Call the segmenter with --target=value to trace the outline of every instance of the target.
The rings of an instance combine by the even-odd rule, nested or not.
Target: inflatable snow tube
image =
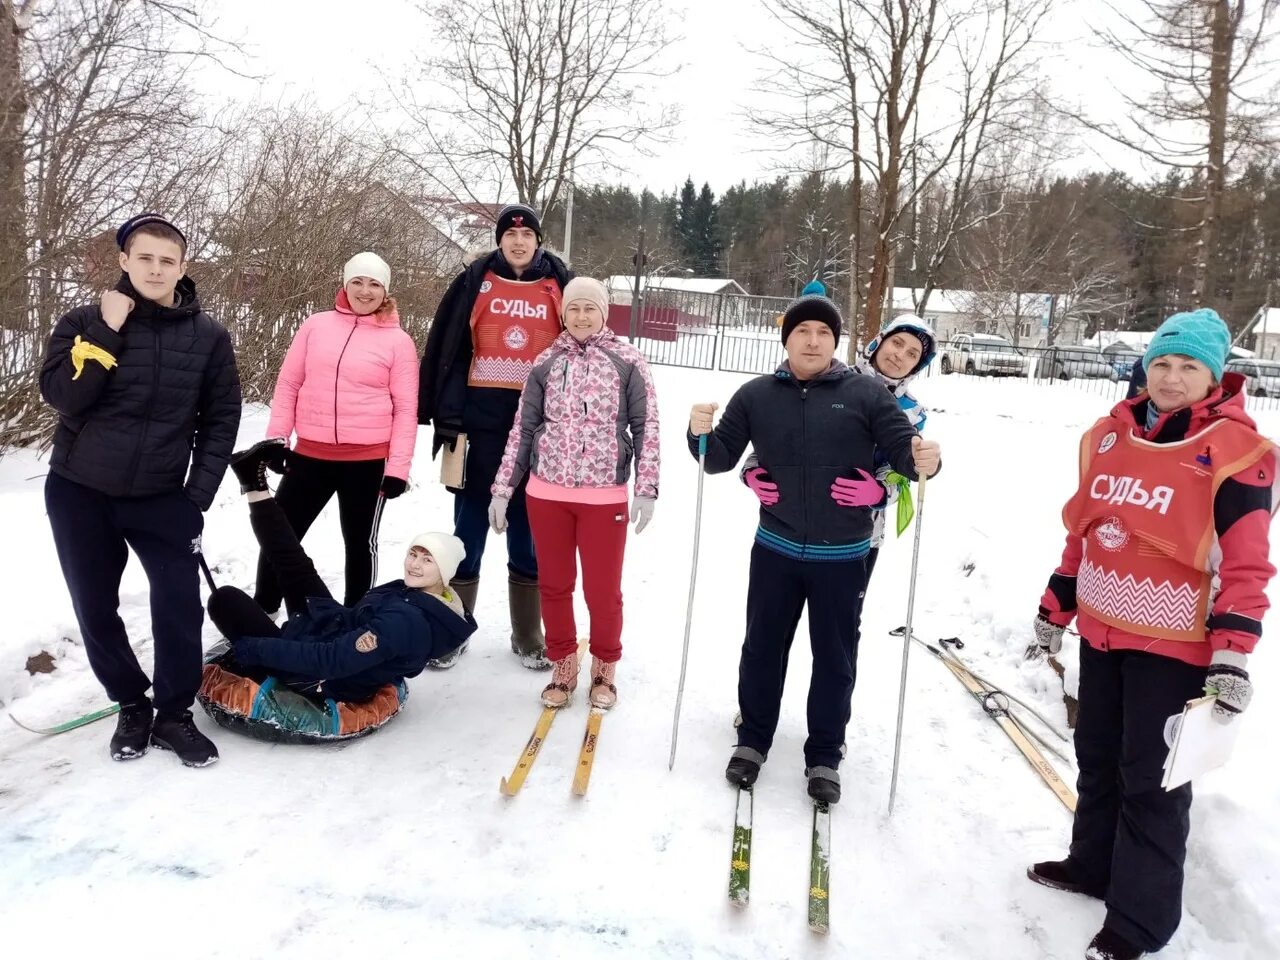
[[[398,714],[408,695],[404,682],[383,686],[370,700],[354,703],[308,697],[267,676],[260,680],[236,672],[240,669],[229,657],[224,649],[214,654],[204,663],[202,681],[197,698],[208,715],[220,726],[262,741],[278,743],[333,743],[369,735],[382,727]]]

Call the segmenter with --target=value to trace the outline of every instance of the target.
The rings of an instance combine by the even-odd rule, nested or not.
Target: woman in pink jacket
[[[577,684],[578,660],[573,601],[577,572],[577,554],[581,553],[585,598],[590,614],[591,685],[590,703],[605,710],[616,702],[615,670],[621,656],[622,600],[620,585],[628,518],[627,483],[634,458],[636,481],[630,516],[639,534],[652,518],[659,480],[659,429],[655,389],[645,360],[635,348],[618,340],[605,325],[609,301],[604,285],[594,279],[578,277],[566,284],[561,302],[563,333],[538,357],[522,392],[518,411],[492,491],[490,522],[496,533],[505,530],[507,507],[514,489],[528,472],[528,513],[539,569],[539,587],[548,656],[554,667],[552,682],[543,690],[542,703],[550,708],[566,706]]]
[[[346,262],[334,310],[314,314],[303,322],[288,350],[275,387],[266,437],[286,440],[297,435],[275,498],[300,540],[336,492],[346,555],[344,605],[353,606],[372,586],[376,577],[378,528],[384,500],[396,498],[406,489],[417,429],[418,361],[414,341],[401,327],[394,299],[389,296],[390,268],[378,255],[364,251]],[[259,559],[255,599],[265,611],[278,610],[282,592],[264,554]]]

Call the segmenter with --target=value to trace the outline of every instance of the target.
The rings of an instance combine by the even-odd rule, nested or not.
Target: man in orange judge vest
[[[560,335],[559,310],[563,289],[572,275],[560,259],[543,248],[540,219],[532,207],[511,203],[500,210],[496,226],[497,249],[474,258],[453,281],[437,309],[421,363],[419,423],[433,425],[433,458],[443,445],[455,450],[460,436],[465,436],[465,470],[462,486],[455,489],[455,535],[465,543],[466,558],[451,583],[469,612],[473,611],[478,593],[480,566],[487,538],[490,492],[517,409],[521,391],[537,356]],[[507,544],[512,651],[531,669],[547,669],[537,582],[537,569],[522,485],[514,493],[508,511]],[[449,657],[431,664],[439,668],[452,666],[466,649],[465,643]]]

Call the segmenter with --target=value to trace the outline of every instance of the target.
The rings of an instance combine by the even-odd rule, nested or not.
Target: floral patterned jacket
[[[632,461],[636,462],[635,496],[657,498],[660,465],[658,411],[654,384],[643,356],[632,345],[620,341],[607,327],[580,343],[566,331],[537,358],[521,395],[519,407],[491,493],[507,499],[529,471],[546,482],[567,487],[603,487],[624,484],[629,480]]]

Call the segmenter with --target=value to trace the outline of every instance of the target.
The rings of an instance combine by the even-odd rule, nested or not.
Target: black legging
[[[292,616],[304,611],[308,597],[331,598],[330,592],[301,545],[283,510],[273,497],[250,503],[250,520],[264,560],[270,564],[275,580],[280,585],[288,614]],[[238,587],[223,586],[214,591],[207,604],[210,617],[224,637],[233,641],[245,636],[280,637],[281,630],[259,603]]]

